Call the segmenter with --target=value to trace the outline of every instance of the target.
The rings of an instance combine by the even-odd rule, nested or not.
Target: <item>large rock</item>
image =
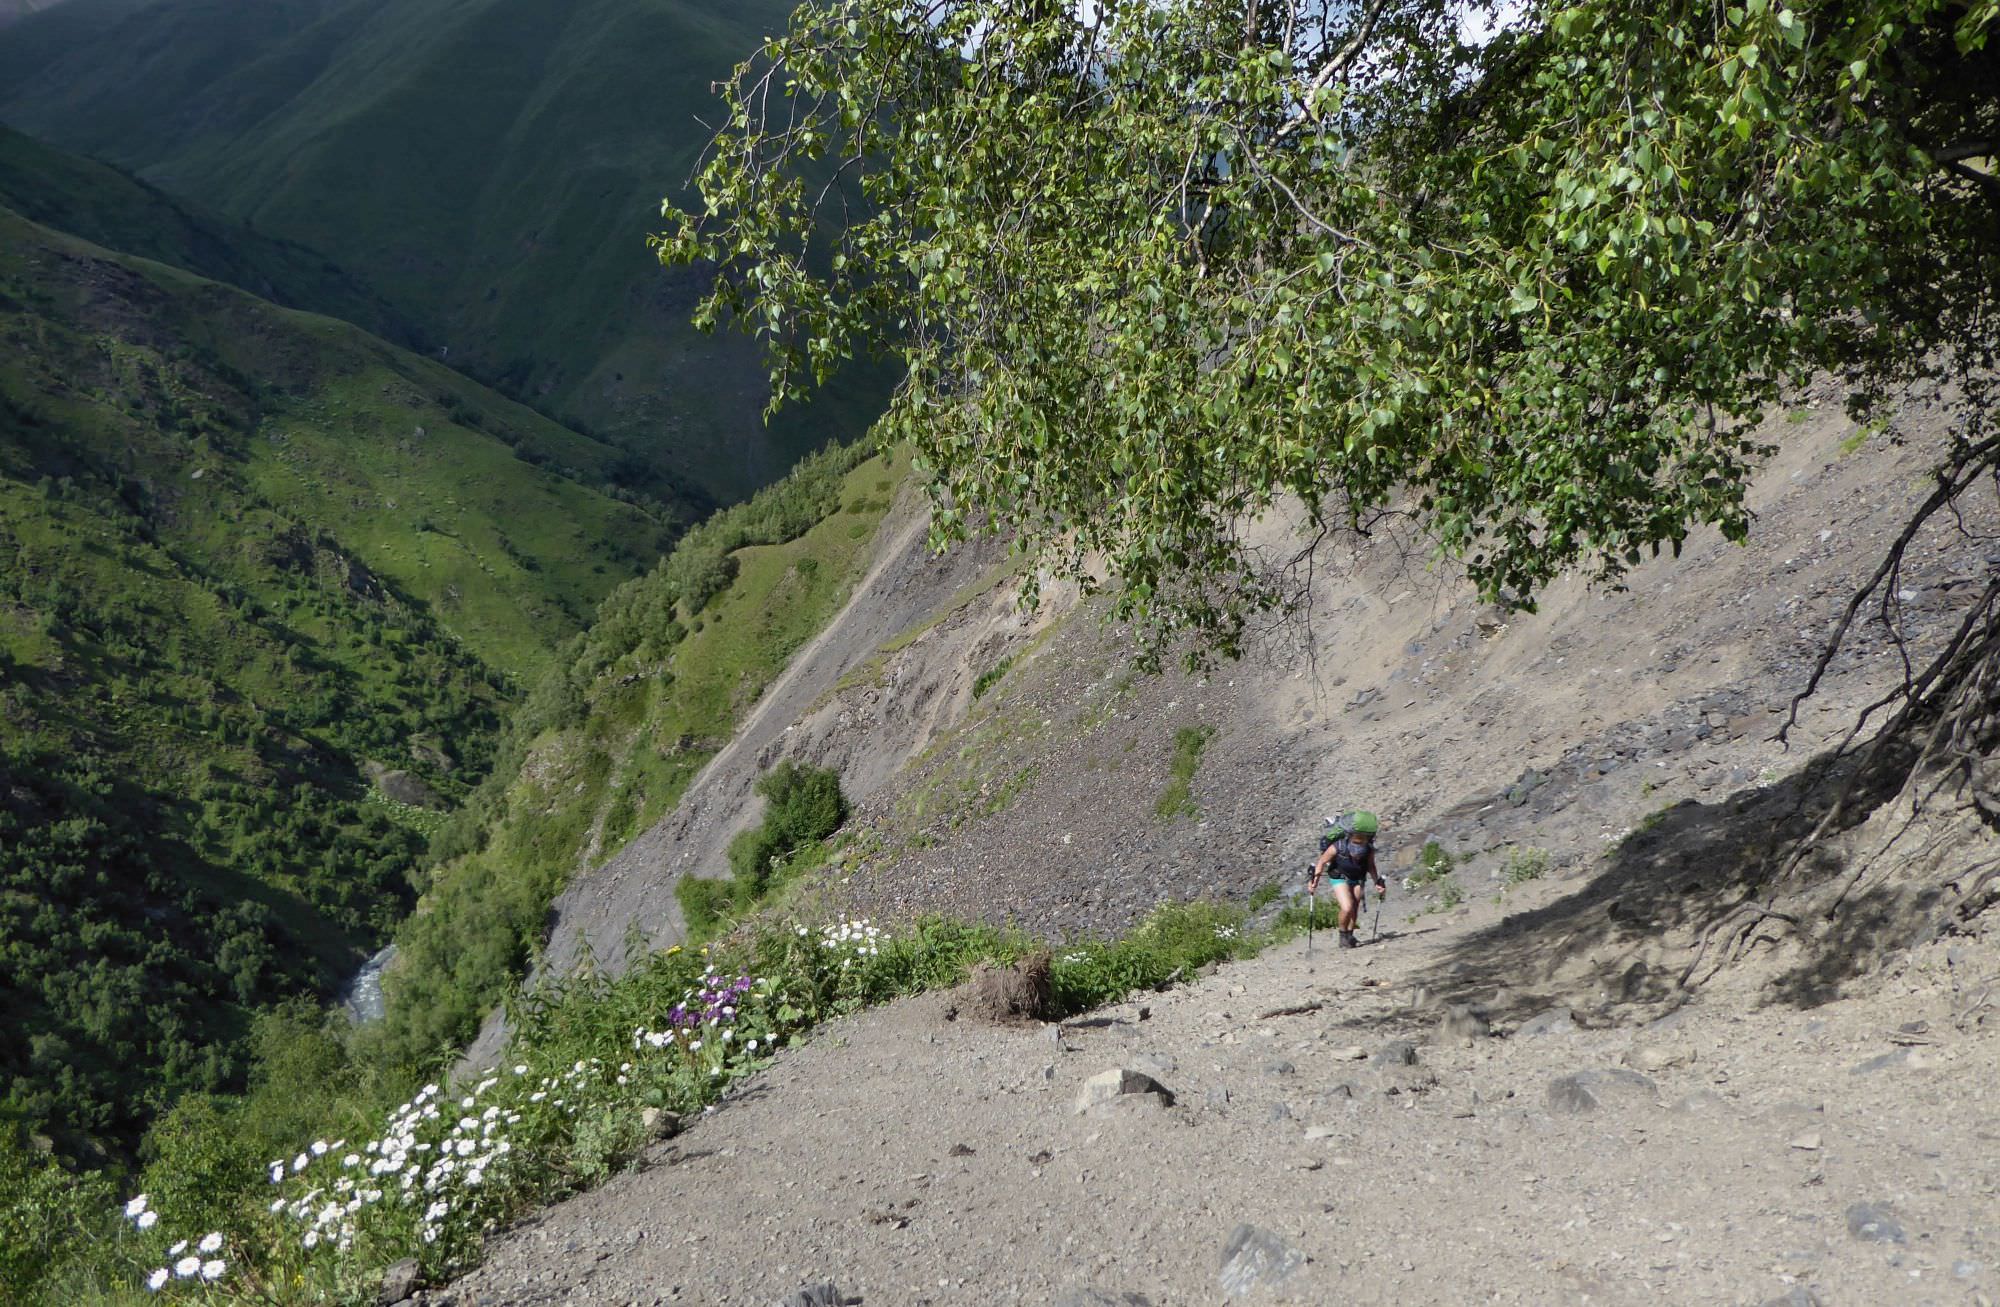
[[[1104,1109],[1120,1100],[1134,1096],[1146,1096],[1154,1106],[1170,1106],[1174,1100],[1173,1093],[1153,1077],[1133,1068],[1113,1068],[1088,1078],[1080,1089],[1074,1102],[1074,1111],[1079,1114]]]
[[[1547,1101],[1551,1110],[1562,1114],[1582,1114],[1594,1112],[1607,1105],[1623,1102],[1650,1102],[1657,1096],[1657,1086],[1648,1076],[1622,1068],[1612,1068],[1575,1073],[1552,1080],[1547,1088]]]
[[[1226,1297],[1242,1297],[1261,1287],[1275,1286],[1289,1278],[1306,1263],[1305,1254],[1271,1231],[1245,1223],[1238,1225],[1227,1239],[1222,1254],[1219,1280]]]

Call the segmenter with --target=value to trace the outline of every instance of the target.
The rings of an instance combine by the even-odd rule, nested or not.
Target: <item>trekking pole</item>
[[[1386,897],[1386,889],[1382,888],[1378,890],[1377,902],[1371,934],[1371,944],[1379,939],[1379,932],[1381,911]]]
[[[1315,877],[1309,880],[1308,946],[1307,952],[1310,957],[1313,950],[1313,933],[1316,915],[1316,903],[1317,881]]]

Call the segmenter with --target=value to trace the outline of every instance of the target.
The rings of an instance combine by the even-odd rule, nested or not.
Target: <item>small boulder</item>
[[[1226,1297],[1242,1297],[1261,1287],[1275,1286],[1290,1278],[1306,1261],[1305,1254],[1271,1231],[1245,1223],[1237,1225],[1226,1241],[1222,1253],[1219,1280]]]
[[[1889,1208],[1879,1203],[1862,1202],[1851,1205],[1845,1213],[1847,1227],[1851,1237],[1866,1242],[1891,1243],[1901,1245],[1907,1242],[1906,1232]]]
[[[1528,1019],[1515,1032],[1515,1038],[1529,1038],[1571,1034],[1577,1029],[1573,1013],[1569,1008],[1552,1008]]]
[[[1393,1040],[1383,1046],[1370,1059],[1372,1064],[1378,1066],[1401,1066],[1414,1065],[1418,1060],[1417,1048],[1414,1043],[1408,1040]]]
[[[1052,1004],[1052,957],[1045,951],[1039,951],[1005,968],[981,963],[959,991],[959,1007],[969,1015],[995,1024],[1014,1025],[1047,1021],[1055,1014]],[[1060,1043],[1060,1027],[1053,1036]]]
[[[680,1133],[683,1127],[683,1119],[679,1113],[655,1107],[648,1107],[642,1111],[640,1118],[641,1128],[648,1137],[654,1139],[670,1138]]]
[[[1083,1114],[1130,1096],[1144,1096],[1152,1098],[1155,1106],[1170,1106],[1174,1100],[1174,1094],[1151,1076],[1132,1068],[1112,1068],[1091,1077],[1081,1086],[1074,1103],[1074,1112]]]

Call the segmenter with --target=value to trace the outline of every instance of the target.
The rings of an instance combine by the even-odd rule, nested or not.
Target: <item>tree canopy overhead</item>
[[[1948,377],[1970,405],[1957,460],[1993,458],[1987,423],[2000,277],[2000,47],[1989,42],[2000,0],[1831,0],[1560,4],[1524,0],[811,0],[722,89],[728,112],[699,178],[701,211],[668,210],[661,258],[718,268],[704,321],[735,317],[766,341],[780,401],[855,353],[892,351],[907,365],[883,434],[913,444],[934,479],[938,532],[949,537],[997,520],[1058,569],[1108,566],[1122,609],[1160,637],[1189,628],[1226,649],[1274,587],[1238,534],[1246,518],[1292,494],[1332,528],[1404,506],[1490,598],[1522,603],[1559,571],[1581,566],[1606,579],[1706,522],[1740,538],[1758,418],[1788,388],[1826,370],[1848,378],[1862,406],[1917,378]]]

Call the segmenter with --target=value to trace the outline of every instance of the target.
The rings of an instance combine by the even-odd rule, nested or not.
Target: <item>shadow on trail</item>
[[[1819,882],[1844,871],[1843,856],[1826,841],[1857,825],[1899,789],[1908,760],[1893,749],[1857,778],[1861,760],[1820,754],[1785,780],[1741,791],[1713,804],[1689,800],[1663,811],[1582,873],[1578,888],[1554,901],[1469,933],[1443,951],[1437,963],[1414,978],[1440,1000],[1474,1003],[1503,1030],[1558,1003],[1605,1018],[1623,1006],[1629,1019],[1677,1006],[1691,993],[1680,985],[1695,939],[1758,893],[1795,846],[1831,809],[1851,776],[1856,784],[1840,815],[1791,876],[1801,885]],[[1910,895],[1886,892],[1849,899],[1833,921],[1800,919],[1807,958],[1766,986],[1768,1000],[1806,1008],[1834,998],[1841,984],[1868,969],[1886,941],[1909,943]]]

